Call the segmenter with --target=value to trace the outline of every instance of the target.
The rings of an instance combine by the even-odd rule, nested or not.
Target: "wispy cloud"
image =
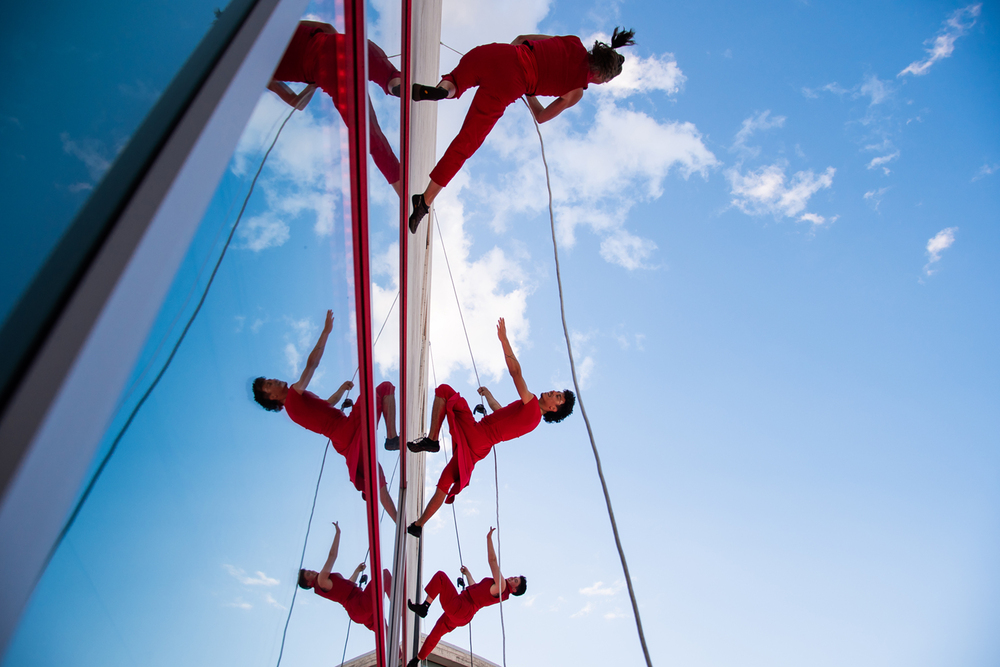
[[[286,610],[288,608],[281,604],[276,600],[267,592],[264,597],[266,603],[270,605],[279,609]]]
[[[588,602],[585,606],[575,613],[570,616],[570,618],[578,618],[586,615],[590,613],[594,608],[594,604]]]
[[[68,133],[64,132],[59,135],[64,152],[82,161],[90,177],[95,183],[100,180],[110,166],[115,155],[108,157],[108,152],[103,143],[93,139],[73,140]]]
[[[928,257],[928,261],[924,268],[925,275],[929,276],[937,271],[931,267],[941,259],[941,253],[953,245],[958,227],[949,227],[939,232],[927,242],[926,251]]]
[[[624,581],[618,581],[609,586],[605,586],[602,581],[598,581],[588,587],[586,587],[579,590],[580,593],[587,596],[613,596],[624,587]]]
[[[276,218],[269,213],[261,216],[257,216],[243,222],[237,232],[237,237],[243,240],[243,247],[255,252],[259,252],[268,248],[281,246],[287,241],[290,235],[290,230],[288,225],[284,220]]]
[[[896,76],[901,77],[908,74],[916,76],[926,75],[933,63],[951,56],[957,39],[965,34],[976,23],[976,18],[980,15],[982,4],[978,3],[956,10],[944,21],[944,26],[935,37],[925,42],[928,46],[926,58],[911,63]]]
[[[878,211],[883,196],[890,188],[889,186],[869,191],[863,195],[863,199],[877,211]]]
[[[269,577],[261,571],[257,571],[254,576],[248,576],[244,570],[233,566],[229,564],[223,564],[223,568],[231,575],[244,585],[257,586],[274,586],[280,584],[279,580]]]
[[[224,607],[237,608],[247,610],[252,609],[253,605],[244,601],[240,598],[237,598],[235,601],[223,604]]]
[[[835,169],[830,166],[823,174],[817,175],[811,170],[796,172],[786,184],[785,166],[781,162],[743,173],[737,168],[728,169],[726,174],[731,186],[732,205],[750,215],[769,215],[789,217],[819,225],[834,221],[837,217],[829,218],[805,211],[810,198],[821,189],[827,189],[832,186]]]
[[[991,175],[1000,169],[1000,164],[996,163],[985,163],[972,178],[973,182]]]
[[[887,100],[891,95],[893,91],[892,87],[890,83],[879,79],[877,75],[873,74],[868,74],[856,92],[854,97],[868,97],[870,100],[870,106],[881,104]]]
[[[900,150],[897,150],[890,154],[873,158],[867,165],[867,169],[870,170],[881,167],[884,173],[887,175],[892,172],[886,167],[884,165],[898,158],[900,154]]]
[[[746,118],[742,123],[741,129],[736,133],[735,138],[730,150],[736,152],[755,157],[760,154],[760,148],[746,145],[748,140],[755,132],[783,126],[786,119],[784,116],[778,116],[770,117],[770,110],[766,110]]]

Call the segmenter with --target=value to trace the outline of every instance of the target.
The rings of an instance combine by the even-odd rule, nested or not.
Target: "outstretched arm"
[[[463,566],[460,568],[462,573],[465,578],[467,586],[472,586],[476,584],[476,582],[467,567]]]
[[[491,410],[495,412],[502,407],[499,402],[495,399],[489,390],[484,386],[478,389],[479,395],[484,397]]]
[[[521,367],[512,350],[507,336],[504,319],[500,318],[498,322],[497,331],[499,339],[502,345],[508,370],[512,378],[519,396],[526,405],[534,399],[534,395],[528,390],[522,376]]]
[[[335,529],[335,536],[326,562],[318,575],[317,582],[323,590],[328,590],[332,587],[332,582],[330,578],[330,574],[337,558],[341,531],[337,522],[333,522]]]
[[[296,390],[300,394],[305,391],[312,377],[322,358],[327,340],[333,325],[333,315],[332,310],[328,310],[326,316],[324,327],[314,348],[308,357],[306,366],[298,382],[292,385],[292,389]]]
[[[338,389],[336,392],[327,399],[329,404],[336,406],[337,403],[339,403],[341,398],[345,392],[350,390],[354,387],[353,382],[349,381],[345,381]]]
[[[493,577],[494,583],[491,587],[490,592],[494,597],[500,597],[507,584],[501,574],[492,539],[492,535],[495,529],[491,527],[487,536],[487,544],[489,564]]]
[[[539,124],[546,122],[556,117],[563,111],[573,106],[581,100],[584,92],[582,88],[577,88],[555,99],[546,106],[543,106],[535,96],[528,96],[526,99],[533,115]]]
[[[304,109],[308,104],[312,96],[316,89],[316,84],[309,84],[301,92],[297,94],[285,83],[272,79],[267,88],[275,93],[287,104],[299,110]]]

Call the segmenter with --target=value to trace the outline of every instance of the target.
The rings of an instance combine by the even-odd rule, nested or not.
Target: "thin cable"
[[[311,528],[311,523],[313,518],[321,480],[325,466],[326,457],[332,443],[329,439],[324,449],[324,453],[317,482],[304,541],[298,570],[302,569],[306,549]],[[285,641],[290,620],[293,610],[297,594],[298,587],[297,582],[293,589],[293,595],[283,632],[280,650],[276,666],[279,667],[282,658]]]
[[[439,42],[439,44],[458,54],[461,56],[467,55],[466,54],[453,48],[443,42]]]
[[[474,355],[471,347],[471,343],[464,319],[461,306],[450,265],[440,226],[438,217],[435,209],[433,213],[438,232],[438,238],[441,244],[455,298],[467,344],[477,381],[477,387],[482,386],[476,365]],[[480,400],[481,404],[483,400],[481,396]]]
[[[539,124],[528,106],[540,141],[541,153],[546,175],[551,230],[562,321],[573,381],[578,403],[587,429],[604,495],[617,549],[620,557],[635,618],[637,630],[647,666],[653,667],[644,635],[638,606],[625,555],[614,515],[612,504],[591,425],[585,409],[578,381],[566,318],[554,219],[553,200],[549,170],[545,154],[544,142]],[[527,107],[527,101],[522,98]]]
[[[497,523],[497,550],[498,570],[503,578],[500,520],[499,507],[499,494],[498,465],[495,447],[493,449],[495,473],[496,517]],[[506,640],[503,610],[503,591],[506,586],[506,582],[496,582],[499,592],[498,601],[500,613],[502,636],[502,654],[504,667],[506,667]]]
[[[270,153],[295,110],[294,108],[285,119],[264,156],[255,175],[236,220],[223,247],[219,257],[210,275],[202,296],[160,371],[136,405],[95,472],[54,544],[46,560],[46,565],[59,546],[74,523],[97,482],[137,414],[165,374],[206,300],[207,296],[242,218],[257,180]]]

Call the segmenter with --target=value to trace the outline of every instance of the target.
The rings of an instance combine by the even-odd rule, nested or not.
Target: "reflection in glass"
[[[3,660],[3,665],[274,664],[280,650],[289,664],[319,664],[333,652],[365,653],[372,648],[371,633],[349,633],[349,610],[306,595],[295,597],[300,562],[321,563],[330,547],[329,533],[317,528],[317,540],[306,542],[307,531],[335,518],[345,531],[339,548],[346,561],[361,562],[369,551],[364,505],[351,481],[358,481],[357,466],[345,469],[325,438],[254,406],[250,384],[256,374],[298,379],[323,328],[319,313],[330,307],[338,324],[323,334],[322,364],[314,363],[307,387],[321,396],[335,397],[357,368],[350,219],[345,188],[347,169],[343,124],[328,101],[297,112],[264,90],[170,290],[99,449],[98,460],[122,437],[73,525],[52,558]],[[385,414],[387,438],[396,434],[393,385],[382,383],[377,404]],[[140,400],[158,377],[158,383],[144,402]],[[361,417],[339,411],[344,422]]]
[[[4,65],[0,73],[0,180],[4,185],[3,243],[0,247],[0,263],[5,269],[0,294],[0,322],[4,321],[104,175],[216,20],[217,13],[229,4],[223,0],[178,0],[169,3],[116,0],[88,3],[58,1],[46,4],[42,21],[34,3],[6,2],[0,10],[0,48]]]
[[[355,386],[351,380],[345,381],[328,399],[323,399],[307,389],[321,361],[329,336],[333,329],[333,310],[326,312],[326,320],[318,340],[307,358],[305,367],[297,381],[291,385],[284,381],[259,377],[253,381],[254,400],[266,410],[278,413],[283,409],[292,421],[304,428],[327,437],[336,451],[345,457],[350,481],[364,498],[365,478],[363,449],[368,443],[362,442],[360,428],[361,410],[352,409],[349,417],[337,406],[343,396]],[[376,428],[383,415],[383,408],[390,416],[395,414],[394,386],[386,380],[376,388]],[[378,468],[381,504],[392,521],[396,521],[396,511],[381,465]],[[395,438],[395,446],[399,448],[394,424],[387,419],[387,446],[390,438]]]
[[[344,35],[328,24],[314,21],[301,21],[268,87],[290,106],[301,107],[308,103],[317,85],[329,95],[338,111],[346,121],[345,63],[346,59]],[[399,161],[380,127],[374,110],[369,102],[370,152],[375,164],[390,185],[399,193]],[[399,96],[400,73],[377,44],[368,40],[368,79],[379,86],[386,95]],[[301,93],[296,94],[282,82],[297,82],[310,84]]]

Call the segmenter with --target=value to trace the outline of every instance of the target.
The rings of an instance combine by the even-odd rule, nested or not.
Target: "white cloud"
[[[647,261],[658,247],[655,242],[635,236],[625,230],[621,230],[614,236],[608,236],[601,242],[600,253],[603,258],[610,263],[619,265],[630,270],[648,267]]]
[[[770,109],[750,116],[743,121],[741,128],[737,133],[733,144],[730,151],[738,151],[746,155],[757,156],[760,152],[760,148],[746,145],[747,140],[756,132],[782,126],[787,118],[783,116],[770,117]]]
[[[648,93],[654,91],[662,91],[671,96],[679,93],[687,78],[680,69],[672,53],[666,53],[659,56],[651,56],[647,58],[631,54],[626,55],[621,74],[607,83],[592,86],[587,90],[603,95],[608,94],[616,98],[622,98],[638,93]],[[599,37],[605,41],[610,40],[609,36]]]
[[[624,581],[618,581],[614,584],[606,587],[601,581],[597,581],[592,585],[579,590],[580,593],[587,596],[613,596],[624,587]]]
[[[883,171],[887,176],[891,171],[886,167],[884,165],[896,159],[900,156],[900,151],[896,150],[895,152],[885,155],[873,158],[867,165],[867,169],[870,170],[874,169],[881,166]]]
[[[863,199],[867,202],[878,212],[883,195],[891,188],[887,186],[876,190],[872,190],[865,193]]]
[[[959,9],[952,13],[944,23],[944,26],[934,38],[924,42],[929,46],[926,50],[928,55],[925,59],[912,62],[896,76],[901,77],[908,74],[919,76],[925,75],[933,64],[940,60],[951,56],[954,50],[954,45],[957,39],[965,34],[976,23],[976,18],[980,15],[982,4],[978,3]]]
[[[311,221],[314,232],[321,237],[333,231],[334,214],[343,186],[340,169],[344,126],[328,97],[319,92],[305,111],[293,114],[268,157],[255,188],[255,197],[264,197],[265,211],[242,224],[238,234],[244,241],[244,247],[257,252],[284,244],[291,236],[290,224],[301,218]],[[272,93],[266,91],[259,100],[234,154],[232,172],[242,177],[248,187],[281,123],[291,110]]]
[[[1000,168],[1000,164],[994,163],[993,164],[987,163],[982,166],[973,178],[972,181],[976,181],[986,177],[993,174]]]
[[[224,604],[223,606],[248,610],[253,608],[252,604],[245,602],[241,598],[237,598],[235,601]]]
[[[259,252],[268,248],[282,246],[288,239],[290,234],[289,225],[282,220],[274,218],[269,214],[261,215],[242,222],[236,236],[243,240],[243,247],[255,252]]]
[[[818,176],[811,170],[796,172],[787,186],[784,165],[777,163],[743,174],[737,167],[727,170],[726,175],[730,182],[733,206],[750,215],[766,215],[783,216],[819,224],[826,222],[826,218],[812,213],[804,212],[810,198],[818,191],[832,186],[835,170],[832,166]]]
[[[576,227],[585,226],[602,238],[602,255],[604,259],[630,269],[650,267],[648,260],[655,249],[654,241],[638,238],[625,229],[630,208],[639,202],[657,199],[662,193],[664,179],[673,171],[685,178],[697,173],[704,178],[719,162],[705,146],[700,133],[693,124],[682,122],[660,122],[644,113],[618,106],[611,95],[595,98],[597,110],[593,122],[582,132],[574,131],[572,124],[561,117],[544,125],[545,152],[552,179],[552,190],[559,243],[564,249],[574,246]],[[492,212],[494,230],[505,230],[509,219],[529,213],[546,213],[548,201],[544,168],[539,158],[538,138],[527,111],[519,106],[511,108],[487,141],[488,146],[514,163],[501,179],[492,178],[475,184],[485,200],[483,208]],[[565,115],[572,117],[580,112],[575,109]]]
[[[69,133],[63,132],[60,136],[64,152],[80,160],[86,168],[91,179],[95,182],[99,181],[110,166],[114,157],[106,157],[107,151],[101,142],[91,139],[77,141],[70,139]]]
[[[306,318],[298,320],[286,318],[286,322],[289,326],[289,330],[284,335],[286,342],[284,350],[289,377],[298,377],[304,367],[305,356],[316,342],[318,326]],[[321,376],[321,370],[314,375],[314,380],[318,380]]]
[[[868,96],[871,100],[870,105],[877,105],[882,103],[892,95],[892,88],[889,82],[880,80],[876,75],[870,74],[865,77],[864,81],[860,86],[855,96]]]
[[[626,616],[620,609],[616,608],[614,611],[605,613],[603,617],[608,620],[612,620],[620,618],[625,618]]]
[[[241,583],[245,585],[256,586],[274,586],[280,584],[279,580],[269,577],[261,571],[257,571],[254,576],[248,576],[244,570],[233,566],[229,564],[223,564],[224,569]]]
[[[265,601],[268,604],[282,610],[287,610],[287,607],[281,604],[276,600],[268,593],[264,597]]]
[[[949,227],[939,232],[927,242],[926,249],[928,261],[924,268],[925,275],[929,276],[937,271],[930,267],[941,259],[941,253],[953,245],[955,239],[954,234],[958,231],[958,227]]]
[[[570,618],[578,618],[588,614],[594,609],[593,603],[587,603],[584,607],[575,613],[570,616]]]

